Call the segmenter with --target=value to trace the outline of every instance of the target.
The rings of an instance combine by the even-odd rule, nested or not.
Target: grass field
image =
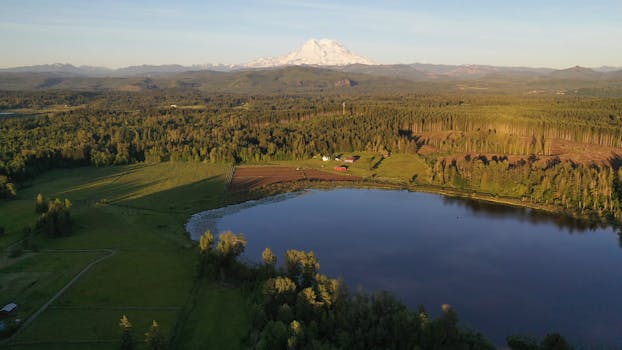
[[[7,227],[7,234],[0,239],[0,247],[6,249],[20,240],[23,228],[33,224],[37,216],[34,212],[34,197],[40,192],[47,198],[69,198],[72,202],[73,234],[56,240],[37,236],[36,244],[40,250],[15,258],[3,257],[0,263],[0,302],[16,301],[20,305],[19,318],[26,319],[88,264],[105,254],[102,249],[114,250],[116,254],[94,266],[71,286],[32,323],[6,346],[19,349],[106,349],[115,348],[119,340],[118,319],[125,313],[134,324],[135,339],[141,340],[152,319],[157,320],[168,337],[175,328],[182,329],[184,344],[220,344],[218,348],[238,348],[241,335],[245,334],[248,322],[238,290],[208,285],[196,289],[201,298],[191,300],[195,274],[194,244],[187,239],[184,228],[185,220],[193,213],[222,205],[224,194],[224,178],[229,166],[197,163],[163,163],[154,165],[144,164],[116,167],[67,169],[51,171],[39,177],[27,188],[22,188],[15,200],[0,202],[0,225]],[[179,327],[177,323],[182,309],[191,301],[198,313],[202,326]]]
[[[4,305],[10,302],[16,302],[19,306],[19,317],[24,318],[44,304],[52,295],[66,284],[70,279],[90,262],[101,256],[102,252],[42,252],[40,253],[28,254],[12,263],[8,261],[3,262],[4,266],[0,271],[0,280],[2,284],[0,288],[1,297],[0,302]]]
[[[430,177],[430,169],[420,156],[413,154],[395,154],[389,157],[383,159],[379,154],[368,152],[356,152],[352,153],[344,153],[339,156],[343,159],[352,156],[357,156],[361,157],[355,163],[346,163],[339,161],[331,160],[325,162],[318,158],[305,160],[285,161],[271,162],[282,166],[303,167],[307,167],[337,174],[343,174],[334,170],[334,166],[346,164],[348,167],[347,173],[364,178],[371,179],[385,179],[393,181],[398,180],[398,181],[409,182],[415,177],[420,180],[424,180]]]
[[[180,331],[177,347],[181,349],[231,349],[242,348],[242,341],[248,332],[249,328],[248,312],[246,301],[238,289],[233,289],[205,282],[205,284],[199,288],[197,294],[192,296],[189,313],[185,323],[185,327]]]

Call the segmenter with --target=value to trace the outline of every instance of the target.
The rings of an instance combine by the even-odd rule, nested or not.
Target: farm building
[[[347,167],[343,166],[336,166],[335,169],[337,171],[343,172],[347,171]]]
[[[0,308],[0,314],[4,315],[8,315],[12,313],[17,310],[17,304],[15,303],[8,303],[10,304],[6,304],[1,310]]]
[[[348,157],[344,159],[344,162],[347,163],[352,163],[356,162],[359,158],[358,156],[354,156],[352,157]]]
[[[322,157],[322,161],[329,161],[332,159],[330,158],[332,157],[323,155]]]

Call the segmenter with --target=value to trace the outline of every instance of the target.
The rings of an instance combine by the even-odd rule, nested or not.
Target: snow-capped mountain
[[[355,54],[334,39],[311,39],[304,44],[301,48],[286,55],[275,57],[258,59],[242,65],[247,68],[256,68],[301,65],[334,66],[343,66],[353,64],[359,64],[372,65],[375,63],[366,58]]]

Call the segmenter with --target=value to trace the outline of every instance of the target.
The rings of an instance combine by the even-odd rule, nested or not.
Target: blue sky
[[[268,0],[246,1],[136,1],[2,0],[0,15],[0,67],[6,67],[59,62],[75,64],[117,67],[141,64],[164,64],[239,63],[262,57],[284,54],[299,47],[310,38],[335,38],[354,52],[380,63],[412,63],[520,65],[526,66],[563,68],[575,65],[590,66],[613,65],[622,67],[622,0],[562,1],[533,0],[509,1],[476,0],[350,1],[300,1]]]

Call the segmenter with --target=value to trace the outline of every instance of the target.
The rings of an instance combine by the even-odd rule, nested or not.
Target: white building
[[[0,308],[0,313],[6,314],[10,314],[11,313],[17,309],[17,304],[13,303],[10,303],[6,305],[1,309]]]

